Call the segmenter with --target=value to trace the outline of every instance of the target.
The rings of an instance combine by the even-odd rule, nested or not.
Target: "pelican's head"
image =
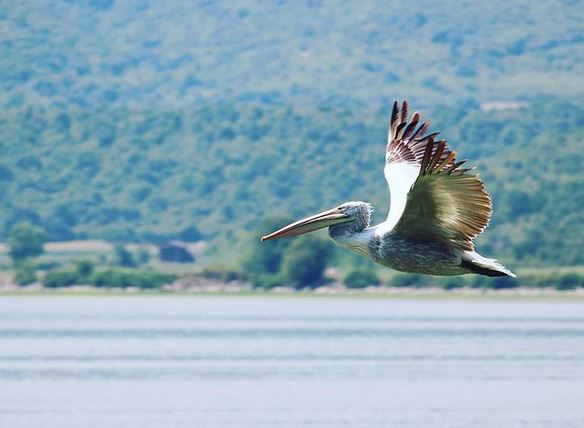
[[[346,202],[337,207],[328,210],[297,221],[261,238],[262,241],[286,237],[296,236],[321,229],[325,227],[330,227],[329,232],[332,236],[339,233],[357,233],[368,227],[370,222],[372,210],[371,204],[363,202]]]

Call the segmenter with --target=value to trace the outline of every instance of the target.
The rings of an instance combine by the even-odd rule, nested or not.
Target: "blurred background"
[[[584,427],[581,404],[584,393],[584,320],[581,300],[584,287],[584,3],[580,1],[318,1],[0,0],[0,291],[0,425],[19,428],[31,426],[364,427]],[[471,276],[440,278],[395,273],[334,247],[323,232],[309,237],[258,244],[260,236],[294,219],[352,200],[368,201],[376,207],[374,222],[385,219],[389,196],[382,172],[389,114],[394,100],[408,99],[460,156],[476,166],[495,202],[490,228],[476,241],[481,254],[496,257],[519,275],[518,279]],[[317,297],[328,293],[345,298]]]
[[[566,286],[584,283],[579,266],[584,265],[583,152],[584,39],[581,2],[417,2],[407,7],[398,2],[307,2],[60,1],[5,2],[0,15],[2,33],[0,71],[0,240],[9,241],[11,233],[30,238],[31,229],[17,230],[23,223],[39,228],[47,241],[63,243],[46,246],[44,258],[35,261],[38,274],[33,278],[31,264],[22,264],[19,283],[40,281],[44,273],[82,258],[101,266],[134,265],[169,273],[200,272],[206,268],[228,276],[239,275],[263,287],[292,282],[280,266],[249,266],[266,252],[285,252],[275,244],[257,248],[257,236],[293,218],[317,212],[350,199],[374,203],[378,222],[386,216],[389,195],[382,174],[389,111],[394,100],[408,99],[461,156],[477,166],[494,201],[494,215],[489,230],[477,242],[481,253],[495,256],[522,274],[529,285],[555,285],[560,274],[571,274]],[[328,267],[337,267],[339,281],[357,267],[376,271],[381,283],[391,283],[391,275],[328,245]],[[173,242],[190,250],[189,266],[158,265],[160,246]],[[5,284],[15,275],[7,245],[0,260]],[[411,276],[394,280],[395,285],[425,282]],[[459,278],[445,285],[486,285]],[[258,274],[280,274],[280,278],[258,278]],[[124,248],[133,253],[120,263]],[[518,285],[501,279],[499,286]]]

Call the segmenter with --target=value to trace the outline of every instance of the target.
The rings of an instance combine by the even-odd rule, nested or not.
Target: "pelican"
[[[375,226],[370,225],[372,205],[365,202],[346,202],[336,207],[297,221],[261,238],[262,241],[299,235],[328,227],[329,235],[336,243],[360,254],[384,266],[399,271],[432,275],[457,275],[473,273],[488,276],[516,276],[495,259],[483,257],[474,250],[473,239],[487,227],[492,213],[491,199],[478,175],[470,168],[463,167],[466,161],[457,161],[455,152],[449,149],[445,140],[436,140],[438,132],[427,134],[430,124],[429,120],[419,124],[421,116],[417,111],[408,119],[409,104],[404,100],[401,107],[395,101],[390,119],[384,171],[390,194],[390,208],[386,220]]]

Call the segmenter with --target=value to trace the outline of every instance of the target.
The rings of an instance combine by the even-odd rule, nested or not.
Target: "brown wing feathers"
[[[458,168],[468,161],[465,160],[456,162],[456,152],[452,151],[448,149],[445,140],[435,142],[431,136],[427,141],[423,157],[421,161],[420,176],[430,174],[438,174],[442,173],[451,174],[462,174],[470,170],[470,168],[464,169]]]
[[[408,116],[409,106],[407,101],[403,101],[401,109],[396,101],[393,107],[390,122],[390,131],[387,158],[387,162],[396,162],[421,163],[428,147],[432,148],[431,156],[441,141],[434,142],[434,138],[440,133],[436,132],[424,136],[430,125],[430,121],[425,121],[419,127],[418,125],[421,115],[416,111],[408,123]],[[445,148],[442,154],[440,160],[445,159],[451,152]],[[450,164],[444,164],[445,169]],[[442,142],[446,145],[446,140]]]
[[[409,106],[407,101],[402,102],[401,110],[397,102],[394,102],[390,124],[390,132],[387,158],[387,162],[416,162],[421,164],[420,175],[431,173],[463,173],[469,170],[458,168],[467,161],[456,162],[456,153],[448,149],[446,140],[434,141],[439,132],[424,135],[430,126],[430,121],[425,121],[418,127],[421,115],[416,111],[408,123],[408,116]]]
[[[390,134],[387,157],[387,162],[404,162],[421,164],[417,182],[411,190],[408,199],[419,201],[404,211],[404,220],[406,224],[410,213],[420,204],[435,207],[429,211],[437,213],[434,220],[429,219],[424,223],[416,222],[415,229],[418,234],[426,229],[433,234],[438,234],[444,238],[456,243],[466,249],[472,249],[472,239],[482,232],[487,225],[492,211],[490,196],[485,192],[483,184],[476,174],[466,174],[470,169],[460,168],[466,161],[456,161],[456,153],[449,149],[445,140],[435,141],[438,132],[425,135],[431,122],[427,121],[418,126],[420,115],[416,111],[408,123],[408,104],[405,100],[400,109],[396,101],[391,115]]]

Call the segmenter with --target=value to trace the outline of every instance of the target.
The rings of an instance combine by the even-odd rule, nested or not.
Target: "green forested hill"
[[[349,200],[367,200],[378,206],[377,218],[382,219],[387,209],[387,189],[382,175],[386,130],[386,112],[322,108],[293,108],[222,104],[197,110],[155,111],[143,112],[107,109],[89,114],[85,111],[49,112],[32,108],[2,115],[0,178],[2,197],[3,235],[17,221],[27,220],[44,225],[55,240],[76,237],[98,237],[121,241],[151,241],[179,235],[193,226],[210,240],[225,244],[254,229],[261,218],[272,213],[306,214]],[[575,264],[584,262],[581,248],[584,237],[582,203],[584,199],[583,106],[569,102],[547,100],[516,111],[483,111],[471,102],[448,108],[437,108],[427,114],[461,156],[470,158],[477,166],[494,198],[495,212],[491,228],[479,242],[484,250],[538,264]]]
[[[0,86],[2,106],[41,105],[48,107],[92,107],[97,103],[115,104],[143,109],[194,106],[219,100],[259,101],[264,103],[321,105],[334,103],[368,105],[386,103],[388,98],[408,98],[428,106],[470,97],[485,100],[533,99],[543,95],[582,97],[584,90],[580,77],[584,74],[584,3],[576,0],[535,1],[523,0],[438,1],[422,0],[411,4],[396,0],[372,0],[353,2],[329,0],[254,2],[245,1],[67,0],[0,1]]]
[[[382,172],[388,112],[394,99],[408,98],[449,140],[454,149],[477,165],[496,203],[492,226],[478,242],[484,253],[533,265],[583,264],[583,183],[584,58],[583,3],[576,1],[531,2],[520,0],[433,2],[363,1],[187,2],[91,0],[73,1],[25,1],[0,3],[0,240],[16,223],[26,220],[44,226],[51,239],[100,238],[116,241],[157,241],[177,236],[191,241],[202,237],[214,242],[209,251],[231,255],[267,214],[303,215],[348,200],[367,200],[377,205],[376,220],[382,219],[387,209],[387,191]],[[485,104],[520,101],[521,109],[487,110]]]

